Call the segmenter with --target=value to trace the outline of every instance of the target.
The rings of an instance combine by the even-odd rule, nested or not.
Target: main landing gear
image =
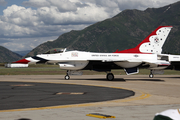
[[[107,73],[106,78],[107,80],[112,81],[114,80],[114,77],[113,73]]]

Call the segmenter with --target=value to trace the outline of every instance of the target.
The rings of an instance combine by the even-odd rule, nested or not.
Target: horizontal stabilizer
[[[127,75],[135,74],[139,73],[139,69],[136,67],[132,68],[126,68],[124,69]]]

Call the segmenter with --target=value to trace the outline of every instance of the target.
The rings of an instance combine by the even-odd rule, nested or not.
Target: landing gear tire
[[[65,77],[65,80],[69,80],[70,78],[69,74],[68,76],[67,74]]]
[[[154,76],[155,75],[151,74],[150,73],[149,78],[153,78]]]
[[[113,81],[114,79],[114,75],[112,73],[108,73],[106,77],[108,79],[106,80]]]
[[[150,73],[149,78],[153,78],[154,77],[153,72],[153,70],[150,70]]]

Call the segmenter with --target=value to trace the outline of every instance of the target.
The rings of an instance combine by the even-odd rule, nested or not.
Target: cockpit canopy
[[[62,53],[64,52],[66,48],[54,48],[52,49],[51,49],[47,51],[44,53],[42,54],[49,54]]]
[[[50,54],[61,53],[70,51],[74,51],[73,50],[65,48],[53,48],[49,50],[42,54]]]

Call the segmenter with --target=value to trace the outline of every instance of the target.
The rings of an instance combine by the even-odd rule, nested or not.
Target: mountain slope
[[[31,56],[42,53],[48,50],[48,49],[61,47],[65,48],[66,47],[72,49],[87,51],[102,52],[113,52],[117,50],[122,50],[135,47],[139,43],[155,29],[159,26],[163,25],[174,26],[163,48],[163,52],[180,53],[180,46],[179,48],[180,42],[179,40],[180,36],[180,2],[178,2],[164,7],[158,8],[149,8],[144,11],[136,10],[127,10],[123,11],[117,15],[110,19],[105,20],[92,25],[82,30],[78,31],[71,31],[60,36],[56,40],[49,42],[44,43],[40,45],[31,51],[27,56]]]
[[[24,56],[30,52],[32,50],[26,50],[22,51],[13,51],[16,53],[20,55],[20,56]]]
[[[21,57],[21,56],[5,48],[1,46],[0,47],[0,60],[1,64],[3,62],[11,62],[16,61],[22,58]]]

